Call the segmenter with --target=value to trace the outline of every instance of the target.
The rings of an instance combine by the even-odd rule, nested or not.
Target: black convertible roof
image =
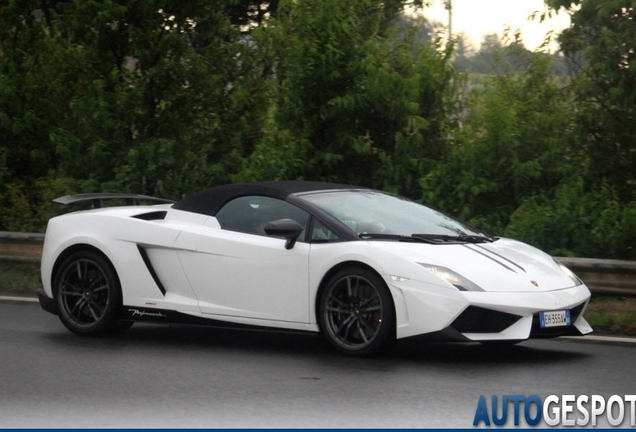
[[[171,207],[181,210],[213,216],[215,216],[218,210],[227,202],[237,197],[253,195],[266,196],[285,200],[289,195],[299,193],[325,190],[344,189],[360,189],[359,187],[348,185],[333,183],[306,181],[268,181],[266,182],[238,183],[214,187],[195,194],[176,203]]]

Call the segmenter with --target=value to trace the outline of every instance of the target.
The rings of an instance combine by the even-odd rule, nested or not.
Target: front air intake
[[[521,316],[474,306],[468,306],[455,320],[450,326],[461,333],[499,333],[517,322]]]

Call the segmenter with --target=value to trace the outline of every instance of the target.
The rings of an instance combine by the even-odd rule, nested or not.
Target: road
[[[41,310],[37,304],[0,302],[0,427],[386,427],[471,427],[480,395],[535,394],[544,397],[551,394],[604,395],[636,393],[636,375],[633,371],[636,350],[635,346],[576,342],[571,340],[531,341],[509,349],[471,344],[397,344],[391,354],[381,358],[361,359],[343,357],[333,351],[316,336],[232,331],[206,328],[135,325],[126,334],[113,338],[83,338],[69,333],[56,317]]]

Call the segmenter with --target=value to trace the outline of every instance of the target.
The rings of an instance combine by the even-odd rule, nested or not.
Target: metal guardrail
[[[636,261],[613,260],[588,258],[570,258],[562,257],[557,259],[575,273],[578,277],[582,279],[594,294],[619,296],[636,297]]]
[[[6,232],[0,231],[0,261],[33,262],[39,262],[41,258],[43,244],[44,238],[44,234],[38,233]]]
[[[557,257],[557,259],[569,268],[582,279],[594,294],[632,297],[636,297],[636,261],[609,260],[601,259]],[[41,257],[44,234],[38,233],[0,232],[0,261],[27,262],[39,262]]]

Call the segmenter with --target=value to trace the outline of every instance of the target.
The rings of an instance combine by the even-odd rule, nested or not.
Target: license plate
[[[553,327],[560,326],[571,326],[570,310],[562,310],[560,311],[540,312],[540,324],[541,328]]]

